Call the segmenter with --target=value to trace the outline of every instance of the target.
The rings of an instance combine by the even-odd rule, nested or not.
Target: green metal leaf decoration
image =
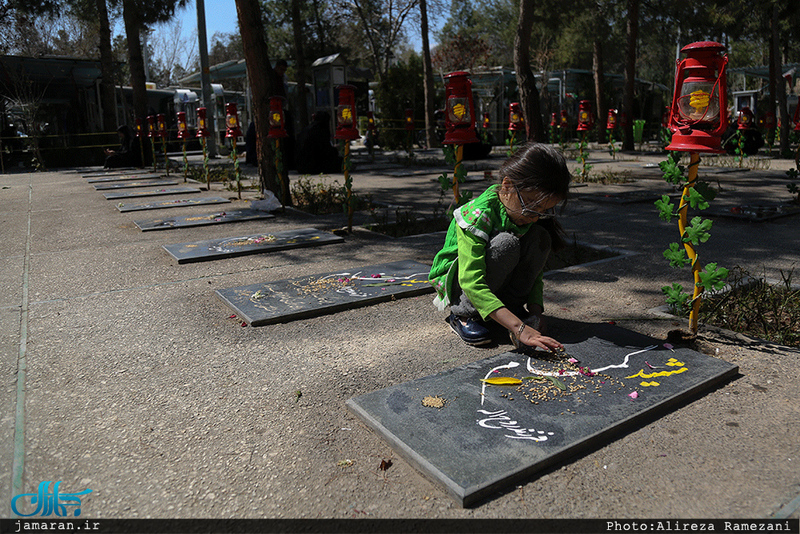
[[[675,206],[670,200],[669,195],[662,195],[662,198],[654,203],[659,210],[659,217],[663,220],[670,223],[674,215],[674,210]]]
[[[705,290],[713,289],[716,290],[721,290],[724,286],[729,273],[728,269],[721,267],[717,268],[717,263],[710,263],[706,265],[704,270],[699,273],[700,282],[697,285]]]
[[[706,210],[709,206],[707,199],[695,188],[691,188],[693,189],[689,189],[689,196],[688,201],[690,205],[693,209]]]
[[[685,248],[677,243],[671,243],[668,250],[663,251],[663,255],[665,259],[669,260],[670,266],[674,268],[681,268],[690,263],[690,261],[686,254]]]
[[[710,237],[710,230],[712,226],[712,221],[709,219],[703,219],[698,216],[692,219],[689,227],[685,228],[685,234],[683,237],[683,242],[690,242],[694,245],[707,242]]]

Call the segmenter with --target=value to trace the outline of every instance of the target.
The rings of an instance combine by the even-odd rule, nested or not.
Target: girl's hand
[[[532,347],[536,347],[548,351],[558,349],[562,349],[563,345],[554,339],[544,335],[535,329],[527,325],[525,325],[520,334],[517,336],[519,341],[523,344]]]
[[[530,347],[537,347],[547,351],[557,349],[563,348],[563,345],[554,339],[543,335],[540,331],[524,323],[505,306],[493,312],[488,316],[509,330],[511,334],[521,343]],[[535,310],[539,312],[542,310]]]

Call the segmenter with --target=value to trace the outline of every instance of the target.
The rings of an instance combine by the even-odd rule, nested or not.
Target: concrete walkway
[[[214,295],[215,289],[316,274],[348,267],[408,259],[429,263],[443,240],[442,233],[394,239],[358,228],[342,244],[180,265],[160,247],[167,244],[312,226],[330,230],[344,226],[342,216],[316,217],[289,210],[272,220],[151,232],[138,231],[134,219],[220,211],[218,206],[121,213],[78,173],[65,171],[0,175],[0,347],[3,380],[0,437],[0,505],[8,518],[13,495],[35,492],[41,481],[61,481],[61,492],[93,491],[83,498],[82,516],[102,518],[545,518],[746,518],[800,516],[800,351],[705,327],[700,330],[703,351],[739,365],[740,377],[662,417],[470,509],[462,509],[397,456],[344,407],[348,398],[511,350],[510,344],[484,349],[468,347],[452,334],[428,294],[321,317],[256,328],[244,327]],[[655,166],[664,155],[649,153],[618,154],[615,160],[599,148],[590,154],[591,176],[631,177],[632,183],[578,187],[561,220],[571,239],[636,252],[635,256],[548,274],[545,284],[546,311],[549,315],[582,321],[607,321],[664,339],[669,331],[684,326],[680,320],[656,317],[647,311],[664,303],[660,288],[677,281],[689,286],[688,270],[672,270],[660,254],[677,236],[677,224],[661,222],[651,201],[626,204],[595,200],[619,191],[672,192]],[[757,224],[716,216],[710,240],[698,247],[703,260],[773,278],[800,268],[800,215]],[[392,161],[392,155],[382,153],[373,161],[358,151],[353,176],[355,192],[387,205],[411,206],[422,216],[438,206],[440,157],[433,151],[418,154],[413,168]],[[712,205],[726,208],[756,201],[790,199],[785,172],[793,163],[773,159],[752,170],[701,166],[700,175],[723,190]],[[468,162],[471,178],[497,169],[503,158],[500,152],[484,162]],[[490,182],[476,181],[463,186],[479,194]],[[237,195],[214,183],[212,194],[232,197]],[[391,458],[392,466],[384,472],[378,466]],[[359,214],[357,223],[369,222],[369,214]]]

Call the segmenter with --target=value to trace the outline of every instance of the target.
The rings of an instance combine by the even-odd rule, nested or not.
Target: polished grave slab
[[[95,184],[119,182],[133,180],[157,179],[162,177],[164,175],[151,173],[149,174],[128,174],[114,175],[96,178],[91,178],[87,180],[87,183]]]
[[[274,218],[274,215],[264,211],[249,209],[239,209],[208,214],[177,216],[173,217],[134,221],[134,224],[143,231],[169,230],[169,229],[213,225]]]
[[[429,293],[434,291],[427,278],[431,266],[408,260],[369,266],[361,266],[300,278],[255,284],[216,291],[217,296],[239,316],[252,326],[258,326],[333,313],[347,309],[367,306],[383,301]]]
[[[155,202],[139,204],[132,204],[118,203],[117,208],[120,212],[124,212],[161,209],[177,207],[220,204],[230,203],[230,200],[220,197],[204,197],[202,198],[192,198],[186,199],[164,200]]]
[[[167,245],[162,246],[180,264],[220,259],[295,248],[310,247],[343,242],[344,239],[329,232],[321,231],[315,228],[302,228],[298,229],[233,237],[222,238],[200,241]]]
[[[112,177],[113,176],[133,176],[153,173],[153,171],[145,169],[123,168],[113,169],[104,170],[100,169],[88,172],[82,175],[83,178]],[[79,169],[74,172],[84,172]]]
[[[125,191],[103,193],[104,197],[109,200],[146,197],[190,193],[198,193],[202,190],[192,187],[176,187],[172,188],[163,188],[151,190]]]
[[[437,483],[462,506],[470,506],[583,451],[600,448],[611,438],[652,420],[697,395],[733,377],[739,370],[735,365],[684,347],[672,350],[658,340],[604,323],[594,324],[552,319],[548,333],[563,343],[566,351],[559,355],[537,351],[529,355],[516,351],[506,352],[450,370],[349,399],[346,406],[419,471]],[[509,385],[489,385],[482,379],[515,379],[520,383]]]
[[[158,180],[128,181],[121,182],[93,184],[96,191],[97,190],[107,190],[128,189],[150,187],[159,187],[176,185],[179,183],[175,180],[162,179]]]

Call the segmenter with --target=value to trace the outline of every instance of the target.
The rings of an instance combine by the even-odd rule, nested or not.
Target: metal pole
[[[694,288],[692,300],[692,306],[689,319],[691,333],[696,334],[698,330],[698,318],[699,310],[703,288],[698,285],[700,281],[700,272],[701,268],[698,261],[698,256],[692,243],[690,242],[683,242],[688,257],[691,261],[691,265],[694,282]],[[698,153],[691,152],[687,181],[684,188],[681,199],[681,205],[678,210],[679,218],[679,232],[682,237],[685,233],[687,222],[687,214],[689,202],[690,190],[696,183],[700,157]]]

